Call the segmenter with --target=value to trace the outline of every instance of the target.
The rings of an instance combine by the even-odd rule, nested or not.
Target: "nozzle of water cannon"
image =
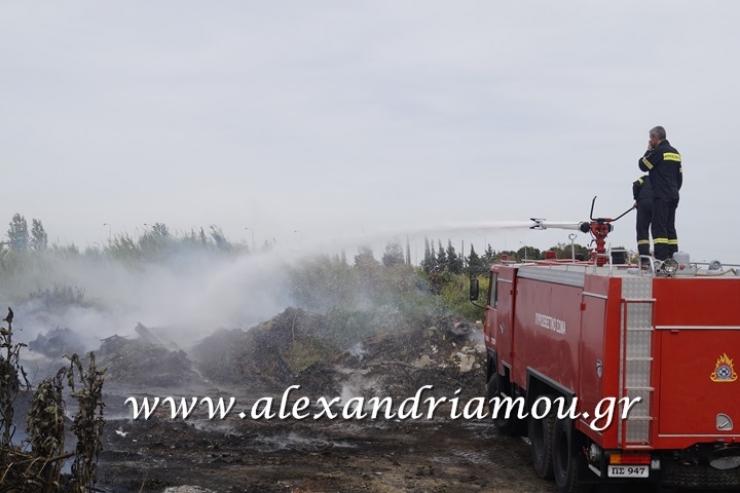
[[[543,221],[545,221],[545,219],[539,218],[531,218],[531,220],[536,224],[530,225],[530,229],[537,230],[542,230],[546,229],[544,225],[543,226]]]
[[[586,222],[582,222],[579,226],[579,230],[584,233],[588,233],[589,232],[591,227],[590,223]]]

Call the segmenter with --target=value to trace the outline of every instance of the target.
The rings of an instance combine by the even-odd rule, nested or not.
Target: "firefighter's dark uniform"
[[[636,229],[637,235],[637,242],[639,255],[650,255],[650,240],[649,236],[652,217],[653,194],[651,185],[649,175],[644,175],[633,183],[633,197],[635,201],[637,209]]]
[[[677,150],[671,146],[668,141],[664,140],[655,149],[646,152],[638,162],[640,170],[648,172],[653,193],[652,230],[655,258],[659,260],[666,260],[678,251],[678,241],[675,226],[675,213],[679,200],[679,191],[682,185],[682,166],[681,157]]]

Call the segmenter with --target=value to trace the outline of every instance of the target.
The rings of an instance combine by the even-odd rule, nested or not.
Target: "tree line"
[[[165,259],[172,254],[203,251],[221,253],[248,253],[253,250],[244,242],[238,243],[229,240],[220,227],[213,225],[207,229],[201,228],[183,232],[173,232],[167,225],[158,222],[148,226],[141,235],[133,236],[127,233],[117,234],[109,238],[107,243],[102,245],[95,243],[82,251],[74,244],[63,245],[50,243],[41,219],[32,218],[30,229],[26,218],[18,212],[12,216],[6,235],[6,241],[0,241],[0,270],[11,270],[30,256],[46,251],[67,256],[105,257],[129,263],[156,261]],[[275,246],[275,240],[265,240],[263,245],[255,247],[261,251],[267,251]]]
[[[519,261],[532,260],[544,260],[547,252],[559,259],[566,259],[575,256],[581,259],[590,259],[590,249],[585,245],[560,243],[546,250],[542,250],[533,246],[523,246],[517,250],[505,250],[495,251],[489,243],[482,254],[478,254],[471,243],[468,255],[456,250],[451,240],[447,239],[445,247],[442,240],[431,240],[425,237],[424,244],[424,256],[418,266],[427,274],[449,273],[454,275],[463,274],[475,277],[485,274],[492,264],[505,260]],[[380,261],[387,267],[397,265],[412,265],[409,241],[407,237],[405,248],[396,240],[388,242]],[[359,258],[374,258],[372,250],[368,246],[363,246],[358,249],[358,254],[355,258],[356,264]]]
[[[202,228],[183,233],[173,233],[165,224],[157,222],[151,226],[139,237],[134,237],[126,233],[113,236],[104,247],[86,249],[86,254],[99,255],[103,254],[123,260],[156,260],[176,251],[198,249],[243,253],[248,253],[250,249],[247,244],[230,242],[220,228],[212,225],[207,231]],[[449,273],[454,275],[466,274],[472,277],[479,276],[487,272],[491,265],[504,259],[523,261],[544,259],[546,251],[555,252],[556,258],[571,258],[571,245],[563,243],[544,251],[532,246],[523,246],[517,250],[494,250],[489,243],[480,255],[471,243],[469,253],[458,252],[449,238],[444,245],[443,240],[424,238],[424,255],[418,266],[427,274]],[[24,216],[16,212],[12,218],[2,250],[16,252],[42,251],[50,248],[47,235],[41,220],[33,218],[30,229]],[[408,236],[403,246],[398,240],[388,242],[379,260],[386,267],[398,265],[412,265],[410,244]],[[374,258],[372,248],[360,245],[355,260]],[[75,254],[81,253],[75,245],[63,247],[52,245],[53,249]],[[586,246],[575,244],[575,254],[588,258],[590,253]],[[260,249],[265,252],[276,245],[274,240],[266,240]],[[346,262],[346,257],[343,251],[339,259]]]
[[[17,213],[12,217],[7,234],[8,240],[7,244],[10,249],[14,251],[25,251],[31,249],[37,251],[45,250],[48,245],[48,236],[44,229],[41,221],[37,219],[32,219],[32,226],[29,233],[27,221],[24,217]]]
[[[591,255],[588,247],[578,244],[571,245],[560,243],[546,250],[542,250],[532,246],[523,246],[517,250],[505,250],[495,251],[489,243],[483,253],[479,255],[471,243],[469,254],[458,253],[449,239],[445,248],[441,240],[437,240],[435,249],[435,241],[425,238],[425,251],[420,266],[427,274],[443,273],[447,272],[453,274],[466,274],[473,278],[487,273],[492,264],[505,260],[515,261],[538,260],[544,260],[548,251],[558,259],[572,258],[571,256],[588,259]]]

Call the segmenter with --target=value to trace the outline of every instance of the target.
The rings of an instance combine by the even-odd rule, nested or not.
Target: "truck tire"
[[[589,493],[593,487],[593,483],[584,483],[583,476],[587,467],[585,458],[579,446],[572,420],[567,418],[555,420],[552,445],[553,459],[553,472],[558,489],[560,493]]]
[[[539,477],[545,479],[553,479],[553,430],[556,419],[556,410],[553,406],[545,417],[538,419],[530,416],[528,421],[528,436],[530,443],[534,470]],[[551,403],[555,397],[551,395],[546,395],[541,397],[549,399]],[[538,415],[541,414],[538,410]]]
[[[523,434],[524,430],[524,421],[514,415],[508,418],[498,417],[493,419],[494,424],[501,434],[507,436],[519,436]],[[503,397],[501,393],[507,388],[507,381],[503,376],[495,371],[490,377],[487,386],[487,398],[489,402],[489,412],[493,413],[494,407],[490,400],[495,397]]]

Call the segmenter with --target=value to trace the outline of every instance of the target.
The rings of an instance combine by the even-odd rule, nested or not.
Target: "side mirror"
[[[476,278],[471,278],[470,283],[470,301],[477,301],[479,297],[479,280]]]

